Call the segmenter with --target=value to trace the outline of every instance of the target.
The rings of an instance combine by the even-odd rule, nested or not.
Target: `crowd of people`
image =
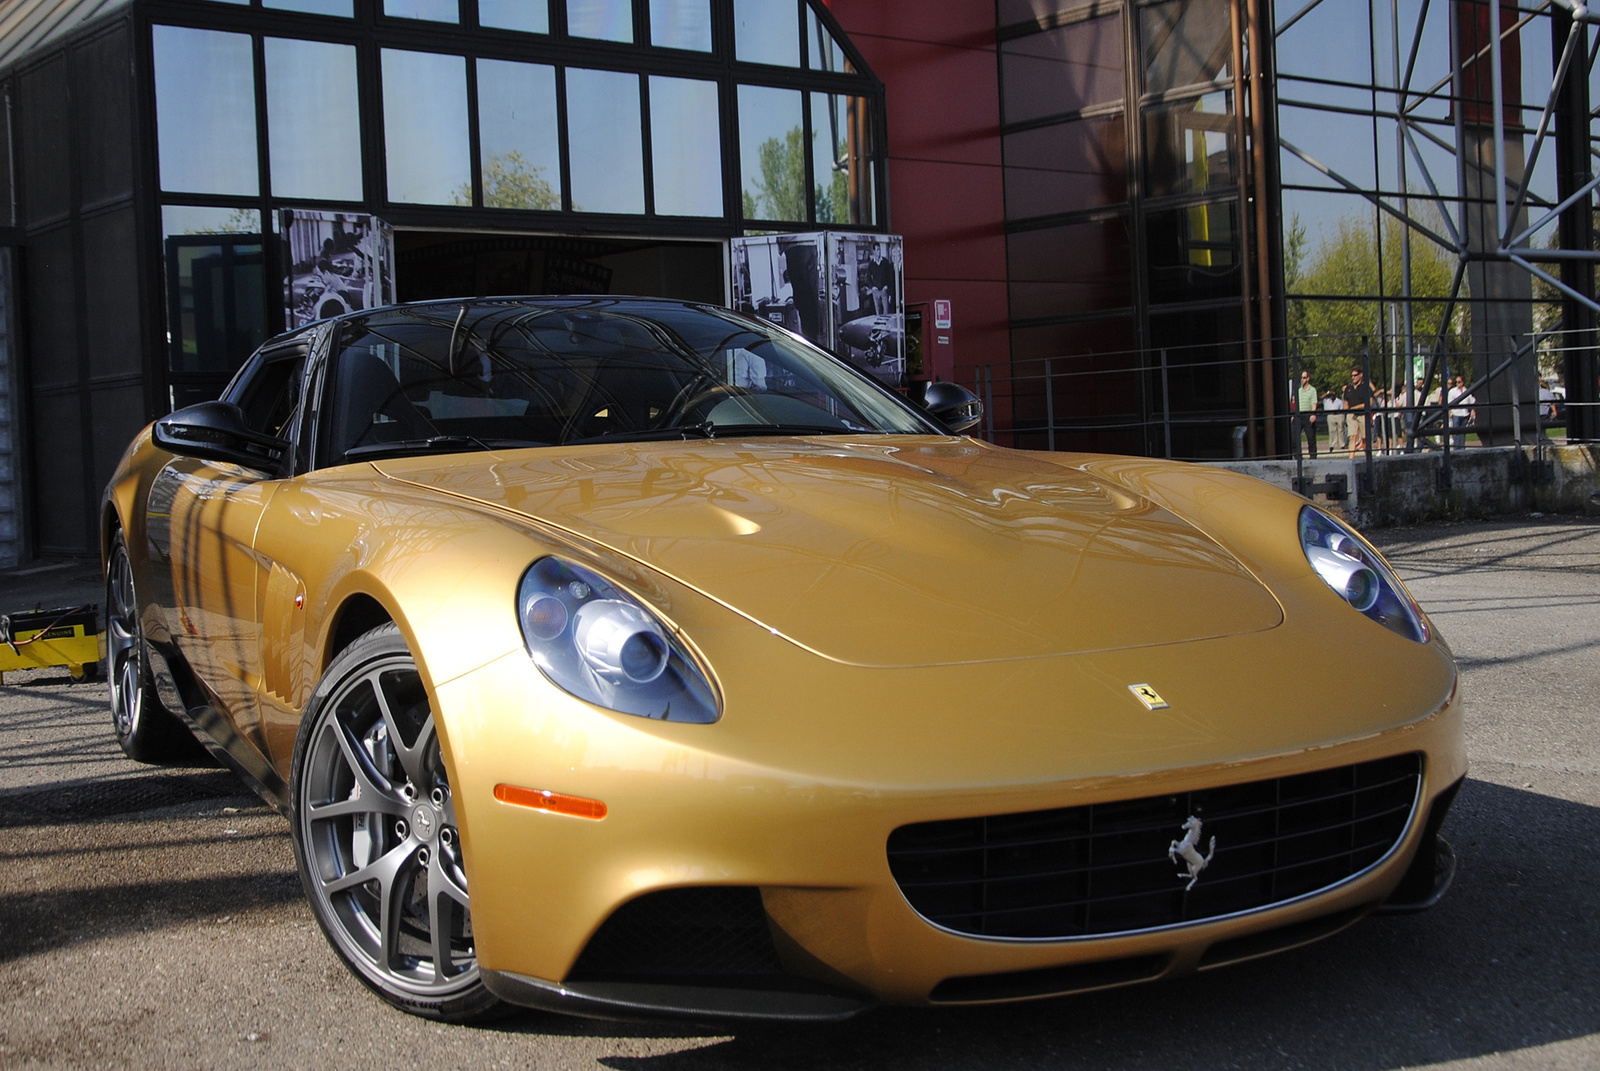
[[[1475,399],[1460,374],[1452,377],[1447,388],[1436,386],[1430,391],[1420,378],[1414,382],[1409,408],[1405,391],[1371,387],[1361,368],[1352,369],[1349,382],[1339,390],[1319,394],[1308,371],[1302,371],[1292,394],[1296,447],[1304,440],[1305,455],[1316,459],[1322,434],[1326,432],[1325,449],[1335,455],[1366,453],[1369,447],[1377,454],[1404,449],[1415,428],[1416,406],[1435,408],[1446,406],[1451,448],[1465,447],[1468,429],[1474,424]],[[1436,440],[1424,438],[1423,447],[1437,445]]]

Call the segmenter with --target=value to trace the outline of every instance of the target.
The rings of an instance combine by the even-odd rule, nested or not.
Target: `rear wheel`
[[[119,744],[130,758],[146,763],[169,765],[191,765],[203,760],[205,753],[186,726],[161,705],[152,683],[132,565],[123,534],[119,531],[114,538],[106,576],[106,650],[105,669],[108,680],[112,721]]]
[[[333,662],[313,696],[296,745],[293,776],[293,840],[299,872],[316,917],[336,951],[358,977],[391,1004],[414,1014],[455,1022],[484,1018],[503,1007],[482,984],[477,966],[463,858],[448,770],[439,746],[429,700],[414,661],[396,626],[389,624],[362,635]]]

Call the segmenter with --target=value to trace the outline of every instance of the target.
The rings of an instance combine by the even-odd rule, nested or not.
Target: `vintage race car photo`
[[[351,973],[396,1007],[459,1022],[520,1005],[593,1015],[834,1020],[881,1004],[972,1004],[1061,995],[1220,967],[1327,937],[1376,910],[1420,910],[1444,892],[1455,863],[1438,830],[1466,770],[1456,669],[1449,649],[1378,552],[1332,513],[1253,478],[1215,467],[1129,457],[1016,451],[966,437],[980,407],[962,387],[935,383],[908,399],[778,326],[714,306],[658,299],[579,297],[442,301],[355,312],[271,340],[249,359],[221,398],[163,416],[133,441],[102,500],[111,714],[122,748],[142,762],[183,762],[202,743],[288,818],[298,868],[313,914]]]

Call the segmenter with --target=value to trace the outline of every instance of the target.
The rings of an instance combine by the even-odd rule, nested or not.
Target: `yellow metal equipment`
[[[74,679],[81,680],[93,675],[101,658],[101,636],[97,629],[97,605],[28,611],[0,616],[0,684],[4,683],[4,672],[66,665]]]

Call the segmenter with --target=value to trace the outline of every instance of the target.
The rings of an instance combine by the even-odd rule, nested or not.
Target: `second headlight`
[[[1364,616],[1409,639],[1425,644],[1429,636],[1426,618],[1387,563],[1344,525],[1314,507],[1306,506],[1301,509],[1299,520],[1300,543],[1309,563],[1324,582]]]
[[[525,573],[518,591],[518,617],[530,656],[547,678],[572,695],[610,710],[661,720],[701,723],[716,722],[720,713],[714,689],[696,661],[652,611],[590,569],[549,556],[537,562]]]

